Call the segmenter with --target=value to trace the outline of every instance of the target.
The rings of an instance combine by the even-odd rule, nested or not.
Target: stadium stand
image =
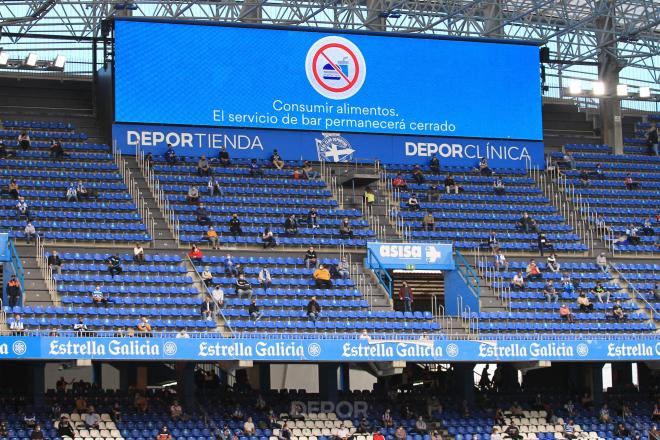
[[[406,238],[414,240],[448,240],[461,250],[472,250],[477,247],[487,245],[490,231],[497,233],[500,248],[506,251],[529,252],[538,250],[538,234],[532,231],[526,232],[519,229],[516,224],[523,212],[527,212],[537,223],[538,230],[543,233],[557,252],[583,252],[588,249],[550,202],[530,177],[525,176],[525,170],[496,170],[496,176],[477,175],[474,169],[464,168],[441,168],[442,174],[433,173],[428,166],[420,166],[425,182],[416,184],[411,174],[414,166],[390,166],[383,176],[389,188],[395,189],[391,183],[400,174],[406,181],[406,187],[394,191],[398,205],[391,210],[390,215],[393,220],[403,224]],[[459,188],[458,193],[445,191],[444,179],[451,174]],[[422,221],[427,212],[431,212],[435,221],[435,230],[426,230]],[[505,194],[495,194],[493,183],[498,177],[504,182]],[[415,193],[419,201],[419,209],[410,208],[408,198]],[[511,204],[516,205],[516,213],[511,212]]]
[[[581,213],[586,216],[592,214],[597,218],[598,226],[606,230],[605,239],[615,252],[630,253],[654,253],[659,251],[658,236],[660,232],[660,200],[657,195],[660,185],[659,158],[641,154],[612,155],[607,145],[567,145],[565,150],[573,152],[574,169],[563,169],[562,172],[566,177],[564,189],[571,197],[581,197],[582,202],[589,205],[589,211],[585,210]],[[551,154],[554,160],[562,159],[564,153],[556,152]]]
[[[255,161],[260,171],[250,174],[250,160],[232,159],[231,166],[222,166],[215,160],[211,159],[211,168],[217,187],[212,194],[209,186],[210,176],[200,176],[197,170],[197,158],[178,157],[177,165],[169,165],[160,157],[154,157],[153,173],[162,187],[180,225],[180,240],[185,243],[197,243],[206,241],[205,234],[209,226],[200,224],[196,215],[198,203],[203,204],[217,233],[221,244],[236,245],[261,245],[264,228],[268,226],[275,235],[277,244],[288,246],[314,245],[319,246],[365,246],[366,240],[375,236],[359,209],[341,209],[324,182],[316,177],[294,179],[293,174],[295,168],[302,169],[303,162],[286,161],[283,169],[275,169],[268,160]],[[232,214],[237,214],[241,224],[242,234],[231,234],[229,224]],[[286,234],[285,222],[290,215],[296,216],[297,232]],[[186,196],[191,187],[196,188],[200,195],[197,203],[189,203]],[[340,235],[340,225],[345,218],[349,220],[351,234]],[[308,222],[308,214],[311,208],[317,209],[317,228]],[[274,196],[278,204],[273,204]]]
[[[63,122],[17,121],[6,120],[0,133],[0,140],[8,147],[13,147],[10,157],[1,158],[3,198],[0,205],[0,227],[9,231],[14,238],[26,239],[25,230],[27,218],[31,220],[37,234],[44,239],[54,241],[85,242],[126,242],[147,241],[151,239],[122,178],[107,145],[86,143],[87,135],[83,133],[76,133],[72,124]],[[25,129],[30,137],[30,147],[26,149],[18,148],[18,136]],[[54,140],[60,142],[64,150],[64,158],[53,157],[50,150]],[[17,197],[23,197],[28,211],[27,215],[17,215]],[[16,185],[16,194],[10,193],[12,184]]]

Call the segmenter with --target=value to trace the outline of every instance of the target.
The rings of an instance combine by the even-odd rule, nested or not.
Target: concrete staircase
[[[36,256],[37,249],[35,245],[26,245],[15,241],[17,251],[24,269],[24,305],[35,306],[44,306],[53,305],[51,297],[47,286],[41,271],[37,263]]]

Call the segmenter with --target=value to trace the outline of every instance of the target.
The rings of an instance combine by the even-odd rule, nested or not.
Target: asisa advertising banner
[[[370,133],[488,139],[541,140],[542,134],[539,48],[535,44],[382,34],[324,32],[317,29],[260,27],[244,25],[118,19],[115,23],[115,122],[300,130],[336,133]]]
[[[144,151],[159,155],[164,153],[170,143],[180,156],[199,156],[216,157],[222,148],[226,148],[232,157],[245,158],[268,158],[275,148],[288,161],[301,159],[336,163],[357,161],[372,162],[377,159],[383,163],[410,164],[427,164],[433,155],[437,155],[443,166],[476,166],[480,158],[487,157],[492,168],[525,168],[527,164],[543,167],[543,142],[529,141],[413,136],[409,135],[386,135],[351,133],[295,131],[291,130],[267,130],[181,126],[113,124],[113,141],[124,154],[133,154],[138,146]]]
[[[423,269],[434,270],[453,270],[455,267],[453,256],[452,244],[430,243],[391,243],[369,242],[366,247],[378,261],[379,264],[387,269],[405,269],[411,267],[419,270]],[[369,265],[372,262],[370,258],[366,258]]]
[[[0,337],[0,359],[30,359],[53,360],[87,359],[102,360],[193,360],[202,361],[235,360],[307,362],[319,361],[354,362],[386,361],[475,362],[545,360],[554,361],[612,361],[657,360],[660,356],[660,339],[651,335],[647,338],[628,338],[592,339],[588,337],[554,340],[452,340],[444,337],[437,339],[407,337],[398,340],[393,336],[388,339],[367,338],[299,339],[266,339],[207,337],[176,338],[96,337],[49,337],[27,336]]]

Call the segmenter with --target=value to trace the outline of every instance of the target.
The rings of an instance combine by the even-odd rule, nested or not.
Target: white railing
[[[117,166],[125,184],[137,208],[139,214],[147,229],[147,231],[151,239],[150,246],[153,246],[155,239],[155,220],[149,209],[147,204],[137,183],[134,179],[130,170],[126,162],[122,157],[122,155],[114,141],[112,150],[114,161]]]
[[[338,202],[340,210],[344,208],[344,189],[339,183],[337,176],[332,174],[331,169],[327,164],[326,161],[320,161],[320,176],[322,180],[326,182],[333,196]]]
[[[222,307],[212,295],[208,290],[208,288],[205,283],[194,262],[187,256],[187,262],[193,269],[195,276],[195,280],[205,291],[199,293],[205,297],[209,297],[213,303],[215,308],[215,314],[216,322],[218,317],[219,317],[223,320],[221,321],[225,328],[229,330],[231,336],[234,336],[234,331],[222,311]]]
[[[52,268],[48,266],[44,243],[38,234],[36,237],[36,259],[37,265],[41,271],[51,299],[54,305],[59,306],[60,302],[57,292],[57,284],[53,276]]]
[[[180,244],[180,223],[170,203],[162,186],[153,169],[145,158],[145,155],[138,145],[136,148],[136,159],[149,189],[163,217],[177,244]]]
[[[650,303],[638,290],[626,277],[624,273],[618,270],[615,265],[609,264],[610,269],[618,274],[620,280],[622,280],[626,283],[629,293],[631,293],[631,298],[636,301],[640,301],[644,304],[645,308],[649,310],[651,314],[651,321],[656,325],[655,317],[657,312],[654,304]]]

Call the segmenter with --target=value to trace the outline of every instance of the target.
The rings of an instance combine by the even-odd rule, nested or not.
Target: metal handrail
[[[56,306],[60,306],[60,300],[57,293],[57,284],[53,276],[52,268],[48,266],[44,243],[40,236],[37,234],[36,243],[36,259],[37,265],[40,269],[49,293],[51,300]]]
[[[610,264],[609,266],[612,270],[616,271],[619,276],[619,278],[624,280],[628,286],[628,290],[633,292],[633,299],[637,300],[641,300],[644,304],[646,308],[648,308],[652,313],[651,320],[655,325],[655,317],[657,312],[653,304],[646,300],[640,293],[637,288],[635,288],[624,274],[624,273],[618,270],[615,265]]]
[[[223,321],[224,326],[229,330],[233,337],[235,333],[229,322],[225,316],[220,305],[208,290],[210,290],[206,286],[194,262],[187,256],[188,261],[192,267],[195,274],[199,282],[204,286],[206,290],[205,294],[210,297],[214,304],[216,312],[216,316],[221,316]]]
[[[367,248],[367,263],[387,292],[391,299],[393,295],[393,282],[392,278],[386,268],[382,264],[378,258],[373,252],[370,248]],[[372,262],[376,262],[376,270],[372,266]]]

